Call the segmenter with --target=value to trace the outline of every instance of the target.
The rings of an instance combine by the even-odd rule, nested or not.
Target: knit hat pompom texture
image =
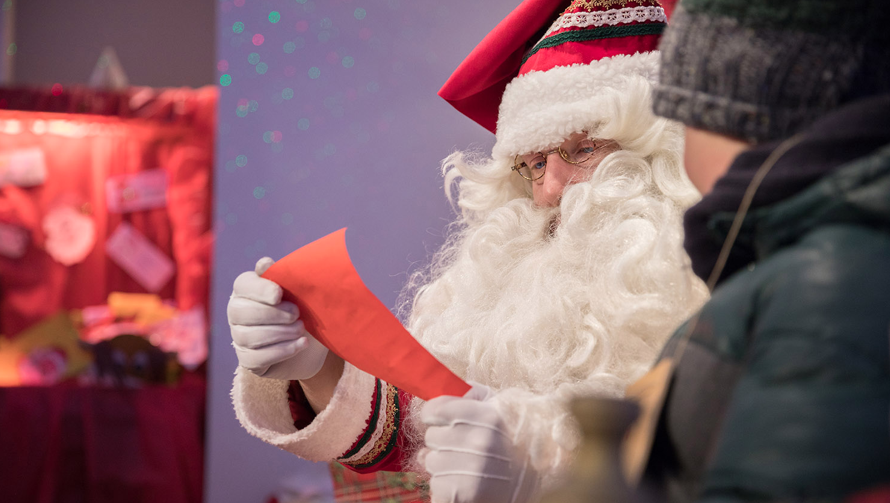
[[[857,98],[890,91],[890,8],[884,0],[683,0],[675,11],[660,46],[662,57],[660,84],[654,94],[654,110],[657,114],[680,121],[690,126],[748,140],[754,143],[787,137],[844,103]]]

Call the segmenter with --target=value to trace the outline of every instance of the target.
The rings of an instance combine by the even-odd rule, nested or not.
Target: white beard
[[[490,209],[466,211],[475,196],[493,199],[492,191],[509,192],[519,177],[494,179],[483,173],[510,173],[504,162],[488,161],[483,165],[469,165],[460,154],[450,157],[451,169],[465,178],[460,182],[463,217],[427,273],[418,273],[412,278],[416,294],[402,307],[411,310],[406,327],[433,354],[462,378],[487,385],[498,392],[495,401],[512,429],[515,442],[527,449],[537,470],[547,479],[563,470],[578,438],[564,402],[577,393],[620,398],[626,386],[648,371],[670,334],[707,299],[706,287],[692,274],[682,243],[682,213],[698,196],[680,171],[678,155],[661,156],[624,150],[608,155],[588,181],[569,186],[558,209],[537,209],[529,198],[518,193]],[[560,222],[554,232],[549,228],[556,217]]]

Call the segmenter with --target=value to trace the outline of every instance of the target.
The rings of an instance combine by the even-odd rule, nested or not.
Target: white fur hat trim
[[[589,63],[555,67],[546,71],[535,71],[516,77],[506,87],[499,110],[496,138],[493,154],[493,158],[508,158],[558,145],[573,133],[584,131],[592,132],[600,124],[608,120],[615,109],[613,96],[641,86],[628,86],[631,80],[644,79],[654,84],[658,79],[659,57],[657,50],[631,55],[618,55]]]

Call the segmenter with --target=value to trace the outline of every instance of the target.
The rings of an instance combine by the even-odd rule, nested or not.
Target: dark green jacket
[[[800,145],[813,160],[805,167],[794,154],[776,164],[777,180],[799,173],[814,179],[799,184],[792,195],[781,198],[782,183],[764,186],[775,200],[757,206],[746,216],[733,261],[737,264],[703,308],[671,386],[646,476],[646,484],[672,501],[717,501],[840,500],[852,493],[890,483],[890,142],[861,156],[856,148],[845,149],[850,123],[875,112],[846,115],[843,120],[821,125],[819,130],[835,139],[822,140],[817,133]],[[702,229],[714,243],[722,243],[735,213],[714,211],[707,213]],[[866,130],[890,118],[890,100],[883,100],[885,117],[873,117]],[[664,352],[670,355],[686,327],[681,327]],[[813,167],[832,154],[838,161],[823,165],[821,177]],[[871,131],[874,138],[890,135],[889,129]],[[740,257],[752,260],[745,268]]]

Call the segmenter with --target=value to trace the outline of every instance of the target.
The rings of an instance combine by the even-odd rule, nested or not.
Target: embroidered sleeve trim
[[[668,22],[663,7],[647,6],[639,6],[603,11],[567,13],[561,16],[554,22],[545,34],[545,38],[562,29],[612,26],[637,22]]]
[[[370,467],[381,462],[392,452],[396,445],[401,421],[400,412],[400,405],[398,395],[398,389],[394,386],[387,384],[385,396],[385,423],[378,428],[381,433],[370,449],[364,454],[360,452],[348,459],[342,458],[339,461],[356,469],[362,469]]]
[[[652,35],[661,34],[667,26],[663,23],[654,23],[650,24],[642,24],[622,26],[612,26],[592,29],[562,32],[542,40],[523,58],[523,64],[538,51],[545,48],[554,47],[569,42],[581,42],[600,39],[633,36]]]
[[[382,388],[380,379],[375,379],[375,389],[373,399],[373,406],[371,415],[367,427],[360,438],[352,448],[339,458],[346,460],[358,454],[369,442],[372,438],[379,435],[379,431],[378,422],[381,411]]]

